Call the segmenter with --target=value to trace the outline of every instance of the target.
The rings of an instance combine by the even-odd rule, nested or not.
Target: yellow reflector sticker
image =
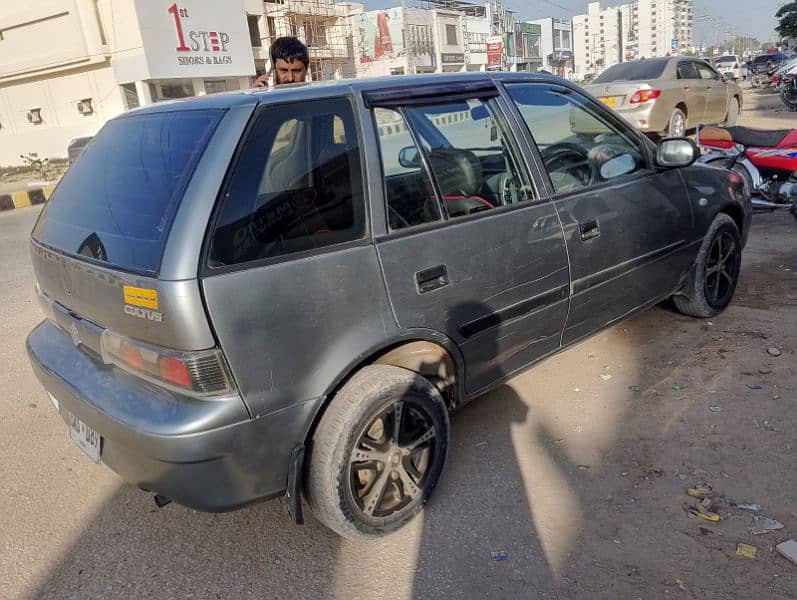
[[[155,310],[158,310],[158,295],[157,290],[142,288],[138,288],[130,286],[123,286],[124,296],[124,302],[131,305],[148,308]]]

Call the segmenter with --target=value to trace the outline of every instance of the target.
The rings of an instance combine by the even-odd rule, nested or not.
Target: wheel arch
[[[456,344],[445,335],[434,330],[415,329],[406,331],[403,335],[372,348],[358,356],[338,377],[329,387],[323,401],[318,408],[305,437],[305,444],[308,448],[319,422],[335,394],[363,367],[374,364],[389,365],[407,369],[428,378],[440,392],[450,411],[454,409],[465,399],[464,377],[465,367],[463,358]]]

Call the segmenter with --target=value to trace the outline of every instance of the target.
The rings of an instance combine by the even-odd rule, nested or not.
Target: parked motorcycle
[[[738,126],[728,127],[697,127],[696,142],[705,152],[697,161],[705,165],[720,166],[737,173],[742,177],[746,189],[752,197],[753,207],[759,209],[790,209],[797,219],[797,130],[764,130]]]

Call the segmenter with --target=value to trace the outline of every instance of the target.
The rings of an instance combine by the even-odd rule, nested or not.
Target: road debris
[[[782,555],[791,561],[792,563],[797,564],[797,541],[792,539],[782,543],[776,546],[776,550]]]
[[[750,532],[754,535],[761,535],[766,534],[772,531],[783,529],[784,525],[776,520],[765,516],[753,516],[753,525],[750,529]]]
[[[777,348],[775,347],[769,347],[767,351],[770,356],[777,357],[781,355],[781,351]]]
[[[714,413],[718,413],[722,411],[722,407],[720,406],[711,406],[710,405],[709,410]]]
[[[739,543],[737,546],[736,555],[744,557],[754,559],[757,557],[757,547],[742,543]]]
[[[687,388],[686,387],[685,385],[680,383],[677,383],[672,386],[672,390],[677,391],[681,391]]]
[[[736,507],[742,510],[753,512],[759,512],[763,510],[762,506],[759,504],[755,504],[750,503],[746,504],[737,504]]]
[[[508,555],[506,551],[490,551],[490,557],[492,561],[504,561],[508,559]]]
[[[773,373],[771,369],[767,367],[762,367],[764,368],[759,368],[758,371],[759,373],[764,375]]]
[[[605,381],[612,379],[612,375],[610,374],[601,374],[600,377]]]
[[[630,387],[629,385],[629,390],[633,392],[634,393],[641,393],[641,387],[637,385],[631,385]]]
[[[759,390],[763,388],[758,384],[746,384],[746,387],[751,390]]]
[[[718,522],[722,519],[719,514],[709,511],[701,504],[697,504],[697,505],[685,503],[683,507],[690,519],[691,518],[699,518],[711,522]]]
[[[682,579],[676,577],[675,582],[678,588],[685,592],[687,591],[687,590]]]

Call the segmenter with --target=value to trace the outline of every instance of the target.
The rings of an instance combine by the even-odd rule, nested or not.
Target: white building
[[[629,40],[633,35],[629,24],[632,11],[632,5],[612,6],[602,10],[599,2],[589,3],[587,14],[574,17],[573,24],[575,71],[574,77],[581,80],[586,74],[594,74],[625,59],[625,53],[630,44]]]
[[[529,22],[541,26],[541,46],[542,68],[554,74],[567,78],[571,77],[574,69],[573,36],[572,22],[566,20],[551,18],[546,18]]]
[[[632,3],[601,9],[599,2],[589,3],[587,14],[574,16],[573,23],[576,78],[581,78],[590,73],[594,74],[618,62],[646,57],[660,57],[683,51],[692,46],[693,12],[693,0],[636,0]]]
[[[350,15],[363,11],[361,4],[334,4],[332,0],[70,0],[40,0],[21,5],[4,2],[0,9],[0,165],[21,164],[20,156],[33,152],[49,158],[66,156],[69,139],[95,134],[105,121],[127,110],[162,100],[249,88],[256,72],[269,70],[268,49],[276,35],[297,34],[310,47],[310,74],[315,79],[355,76],[354,35]]]

